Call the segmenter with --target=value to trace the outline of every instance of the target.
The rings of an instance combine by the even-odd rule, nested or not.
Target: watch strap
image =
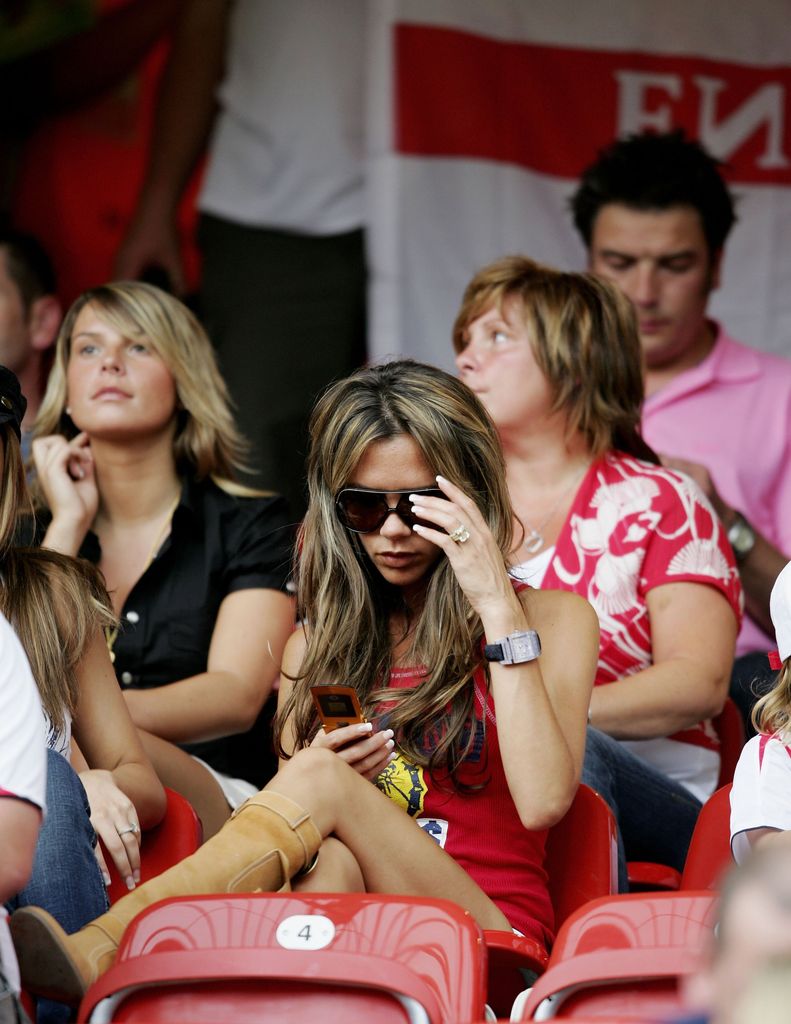
[[[484,656],[487,661],[505,664],[520,664],[535,660],[541,654],[541,642],[538,634],[534,629],[525,631],[517,631],[484,646]]]

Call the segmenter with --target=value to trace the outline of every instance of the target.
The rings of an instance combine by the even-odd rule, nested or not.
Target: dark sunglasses
[[[442,491],[436,488],[411,489],[403,491],[382,491],[347,488],[339,492],[335,501],[338,517],[343,526],[352,532],[365,534],[378,530],[393,512],[410,528],[416,524],[439,530],[436,524],[419,518],[412,512],[412,504],[407,495],[416,494],[442,498],[446,497]],[[392,507],[388,505],[387,494],[401,494],[396,505]]]

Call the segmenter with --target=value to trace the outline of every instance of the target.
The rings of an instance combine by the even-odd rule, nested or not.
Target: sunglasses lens
[[[340,494],[337,501],[337,505],[342,523],[352,531],[364,533],[372,532],[380,526],[387,511],[387,504],[382,493],[346,490]]]
[[[410,527],[416,524],[425,527],[436,530],[441,529],[436,523],[415,516],[411,511],[412,504],[406,497],[399,502],[398,514]],[[438,489],[427,489],[414,492],[429,497],[445,498],[446,497],[442,491]],[[402,512],[401,507],[402,500],[404,505],[404,511]]]
[[[385,492],[363,491],[349,489],[341,492],[336,501],[339,517],[344,526],[354,532],[363,533],[373,532],[381,527],[391,511]],[[412,506],[407,493],[401,495],[394,510],[401,520],[410,528],[416,523],[436,530],[436,524],[416,517],[411,510]],[[445,498],[443,492],[438,489],[418,489],[414,492],[433,497]]]

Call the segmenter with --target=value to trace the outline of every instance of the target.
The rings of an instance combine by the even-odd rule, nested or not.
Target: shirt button
[[[132,673],[128,671],[124,671],[121,675],[121,680],[122,684],[127,685],[131,684],[133,680]]]
[[[135,624],[139,622],[140,615],[134,610],[131,610],[126,613],[126,618],[129,623]]]

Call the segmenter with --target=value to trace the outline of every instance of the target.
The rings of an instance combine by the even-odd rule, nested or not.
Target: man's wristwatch
[[[755,531],[742,514],[738,512],[734,512],[732,523],[727,531],[727,538],[733,550],[737,563],[742,563],[750,553],[755,545],[756,537]]]
[[[484,657],[491,662],[499,662],[506,665],[525,663],[536,659],[541,653],[541,643],[538,633],[534,630],[514,632],[484,647]]]

